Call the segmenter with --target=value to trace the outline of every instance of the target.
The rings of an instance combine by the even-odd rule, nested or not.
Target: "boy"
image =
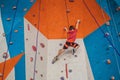
[[[74,47],[73,52],[73,56],[75,52],[75,49],[76,51],[79,47],[80,46],[76,43],[75,42],[78,28],[80,21],[81,20],[77,20],[76,27],[75,27],[71,25],[69,28],[69,31],[66,27],[64,28],[67,33],[67,40],[63,47],[63,49],[61,49],[58,51],[58,55],[55,57],[54,58],[52,62],[53,64],[57,61],[59,56],[67,49],[68,49],[69,46]]]

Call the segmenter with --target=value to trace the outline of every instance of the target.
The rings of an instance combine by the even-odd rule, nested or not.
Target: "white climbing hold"
[[[27,8],[24,8],[24,11],[27,11]]]
[[[105,34],[106,37],[110,35],[107,31]]]
[[[3,33],[2,36],[5,37],[6,35],[7,34]]]
[[[106,23],[107,26],[110,26],[110,22],[108,20]]]
[[[109,59],[107,59],[107,64],[111,64],[111,60]]]
[[[111,80],[115,80],[115,77],[113,76],[111,76]]]
[[[10,18],[5,19],[8,21],[9,21],[12,19]]]
[[[14,30],[14,32],[18,32],[18,30]]]
[[[30,0],[30,2],[34,2],[34,0]]]
[[[13,6],[12,9],[16,9],[16,6]]]
[[[10,45],[14,44],[12,43],[14,42],[9,42]]]

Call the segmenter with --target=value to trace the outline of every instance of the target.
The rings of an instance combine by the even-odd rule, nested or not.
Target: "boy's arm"
[[[77,20],[76,27],[77,30],[79,25],[80,21],[80,20]]]
[[[67,33],[68,31],[68,30],[65,26],[64,29]]]

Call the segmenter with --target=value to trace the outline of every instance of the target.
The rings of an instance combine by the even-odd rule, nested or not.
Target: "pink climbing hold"
[[[43,48],[46,46],[42,43],[40,43],[40,46]]]
[[[30,61],[33,62],[33,57],[30,57]]]
[[[32,47],[33,51],[37,51],[37,48],[33,45]]]
[[[28,31],[30,31],[30,25],[28,23],[28,27],[27,25],[28,28]]]

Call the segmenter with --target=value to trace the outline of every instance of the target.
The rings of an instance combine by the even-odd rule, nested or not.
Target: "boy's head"
[[[69,30],[75,30],[74,26],[72,24],[70,27],[69,25]]]

